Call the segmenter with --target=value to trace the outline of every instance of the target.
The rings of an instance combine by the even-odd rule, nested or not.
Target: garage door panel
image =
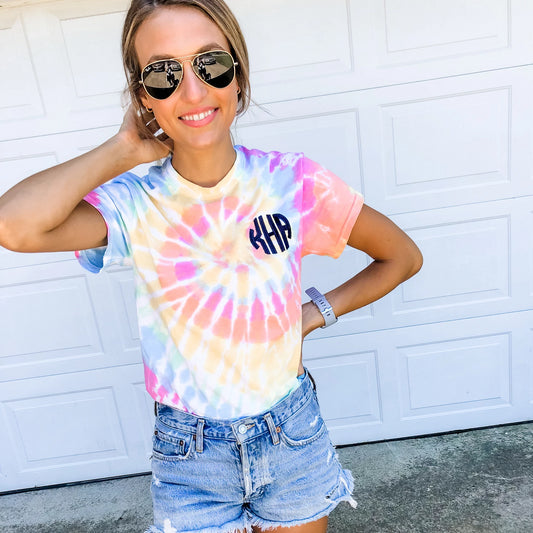
[[[412,283],[403,285],[400,291],[396,293],[394,312],[410,309],[433,307],[437,308],[478,302],[484,300],[489,301],[510,297],[509,277],[510,267],[510,250],[509,241],[510,215],[480,220],[463,221],[459,223],[448,223],[410,230],[424,256],[424,268]]]
[[[529,291],[532,273],[529,245],[531,197],[406,214],[392,217],[418,244],[424,256],[424,266],[416,276],[403,284],[384,299],[390,299],[392,314],[388,323],[396,327],[407,326],[413,322],[424,323],[527,310],[532,308],[533,300]]]
[[[492,183],[510,183],[509,134],[511,92],[509,88],[503,88],[456,95],[450,95],[382,106],[386,184],[385,189],[386,199],[414,195],[419,197],[440,194],[445,191],[451,195],[460,195],[467,188],[481,189]]]
[[[524,282],[522,286],[529,287],[529,296],[533,297],[533,231],[530,230],[533,228],[533,208],[527,214],[525,218],[525,224],[522,226],[527,235],[520,239],[521,246],[519,246],[519,253],[521,257],[525,257],[526,269],[526,276],[524,276]],[[530,299],[532,309],[533,307],[533,300]],[[530,201],[533,206],[533,196]]]
[[[441,342],[418,344],[399,348],[397,352],[400,368],[400,375],[402,407],[402,419],[425,416],[429,417],[443,413],[454,413],[458,411],[486,409],[496,406],[510,406],[510,392],[511,373],[510,358],[510,345],[511,333],[502,335],[494,335],[447,340]]]
[[[352,71],[352,62],[350,46],[350,31],[347,14],[349,3],[345,0],[334,0],[329,2],[326,10],[321,0],[292,0],[289,10],[284,0],[272,0],[262,3],[261,16],[257,16],[259,3],[235,0],[228,2],[241,22],[251,57],[252,86],[258,88],[265,85],[286,84],[296,80],[319,85],[332,74],[344,73]],[[290,49],[285,45],[291,43]]]
[[[2,52],[0,59],[0,69],[4,77],[4,81],[0,86],[0,120],[5,121],[33,118],[43,114],[43,105],[40,97],[36,74],[32,62],[31,54],[27,42],[27,36],[24,30],[21,13],[10,10],[5,13],[3,8],[0,17],[0,48]]]
[[[17,476],[18,469],[17,471],[16,463],[12,458],[14,444],[9,432],[5,431],[4,430],[0,436],[0,492],[7,490],[9,486],[10,486],[17,490],[20,486],[20,481]],[[0,402],[0,422],[2,428],[8,428],[7,414],[3,404],[5,397],[2,397],[2,402]],[[0,383],[0,391],[2,385]]]
[[[50,10],[50,5],[43,4],[22,11],[25,29],[37,80],[39,93],[43,101],[45,119],[48,124],[49,131],[60,131],[65,123],[72,105],[74,94],[72,79],[70,75],[67,56],[61,31],[60,22]],[[18,132],[21,126],[14,124],[13,129]]]
[[[486,317],[393,330],[395,359],[398,375],[398,385],[401,403],[400,425],[408,431],[418,427],[418,433],[425,428],[429,432],[439,426],[443,431],[491,424],[491,420],[498,420],[502,423],[527,419],[531,414],[527,399],[527,389],[524,375],[531,366],[525,331],[533,317],[531,311]]]
[[[97,274],[84,273],[89,284],[92,301],[92,309],[86,311],[94,313],[94,319],[98,326],[100,332],[105,353],[110,355],[103,360],[100,367],[106,367],[128,365],[138,363],[142,360],[139,338],[136,310],[134,303],[134,296],[135,292],[132,280],[133,275],[132,270],[124,267],[117,268],[113,267],[110,271]]]
[[[113,0],[109,2],[44,3],[24,8],[2,8],[0,23],[14,18],[12,29],[0,30],[0,40],[5,33],[6,46],[1,49],[13,48],[13,53],[6,54],[3,60],[12,72],[15,84],[3,87],[2,91],[11,91],[3,101],[21,102],[21,107],[0,108],[0,115],[11,135],[2,132],[2,138],[27,137],[29,127],[33,136],[119,123],[122,115],[121,96],[125,83],[120,54],[120,36],[122,23],[128,2]],[[31,118],[31,124],[25,119]]]
[[[60,22],[69,63],[70,71],[77,98],[95,97],[110,93],[118,93],[124,89],[124,78],[120,48],[121,30],[124,19],[123,13],[109,13],[83,17],[64,19]],[[85,100],[83,104],[84,109],[90,103]],[[102,37],[95,40],[94,35],[99,35]],[[98,71],[98,76],[93,75]]]
[[[523,309],[533,309],[533,232],[531,231],[533,227],[533,196],[528,196],[514,200],[511,207],[512,223],[510,230],[510,234],[512,242],[513,257],[511,267],[511,279],[512,295],[513,301]]]
[[[41,254],[20,254],[27,257],[35,256],[35,261],[26,266],[21,264],[15,268],[6,267],[0,270],[0,288],[18,285],[24,285],[42,281],[55,280],[59,280],[65,278],[77,278],[83,275],[85,271],[80,269],[80,265],[75,257],[74,252],[61,252],[56,254],[56,261],[51,265],[55,253]],[[5,252],[5,257],[10,257],[16,253],[0,248],[1,252]]]
[[[18,253],[12,252],[4,248],[0,247],[0,284],[4,283],[4,276],[1,271],[11,269],[16,269],[26,267],[36,267],[49,264],[72,261],[72,252],[38,253]]]
[[[419,61],[454,55],[464,55],[508,47],[510,43],[510,0],[493,1],[488,9],[486,4],[478,2],[465,2],[461,0],[451,0],[444,4],[436,0],[413,0],[410,6],[416,13],[405,9],[405,4],[400,0],[386,0],[382,4],[385,16],[381,19],[384,23],[387,60],[396,62]]]
[[[73,3],[55,2],[30,10],[27,16],[27,26],[42,24],[43,17],[47,17],[47,27],[51,30],[47,36],[32,30],[34,55],[40,56],[43,46],[47,51],[52,45],[55,49],[56,62],[52,64],[49,59],[42,57],[43,64],[46,68],[41,69],[44,91],[50,87],[50,76],[55,77],[55,82],[52,86],[60,89],[58,81],[62,83],[62,102],[54,92],[47,92],[47,108],[50,113],[59,113],[65,121],[84,123],[87,128],[91,112],[101,120],[95,124],[109,124],[109,118],[105,121],[105,108],[120,107],[120,95],[125,85],[120,49],[122,25],[129,2],[120,0]]]
[[[489,3],[456,1],[448,2],[418,0],[410,3],[408,9],[402,0],[387,0],[383,2],[366,2],[362,0],[351,0],[352,32],[356,62],[356,86],[360,83],[367,87],[388,84],[458,75],[530,63],[533,40],[527,20],[530,7],[524,2],[512,2],[508,0],[494,0]]]
[[[96,390],[28,397],[26,399],[8,402],[4,404],[7,411],[8,427],[16,446],[19,468],[23,472],[48,468],[66,460],[71,463],[88,462],[105,459],[118,458],[125,456],[125,442],[121,433],[117,410],[112,388],[108,387]]]
[[[0,436],[0,448],[11,461],[3,468],[9,473],[6,479],[0,476],[0,491],[126,474],[133,471],[144,472],[149,471],[149,456],[141,443],[146,434],[152,435],[153,422],[141,421],[136,405],[136,399],[141,397],[140,391],[136,391],[143,379],[142,364],[119,367],[71,374],[67,376],[54,376],[0,383],[0,419],[6,429]],[[146,399],[146,410],[150,402]]]
[[[317,392],[323,416],[327,424],[332,440],[335,444],[347,444],[353,442],[353,435],[357,434],[359,442],[371,439],[371,435],[382,435],[388,421],[383,404],[396,403],[396,389],[385,386],[391,378],[388,368],[383,366],[384,356],[387,352],[388,342],[385,334],[378,337],[363,334],[331,338],[306,339],[303,346],[304,364],[310,371],[317,384]],[[332,385],[337,392],[331,393]],[[395,383],[394,375],[391,383]]]
[[[105,367],[127,365],[141,360],[134,306],[130,305],[133,295],[127,286],[121,288],[121,277],[115,283],[111,274],[104,273],[97,276],[84,272],[69,251],[65,261],[0,271],[0,312],[6,325],[0,358],[0,363],[2,379],[22,379],[33,376],[59,374]],[[124,269],[125,283],[131,283],[131,273]],[[121,291],[127,300],[122,300]]]
[[[377,90],[363,98],[356,94],[366,112],[360,112],[361,120],[360,128],[362,163],[366,196],[380,209],[390,214],[483,202],[531,194],[531,159],[529,155],[531,139],[530,117],[523,111],[525,95],[530,92],[532,71],[505,72],[505,79],[500,72],[407,85],[401,88]]]
[[[44,280],[20,284],[14,284],[0,288],[0,316],[2,316],[2,350],[0,356],[0,381],[25,378],[31,375],[40,375],[57,372],[58,365],[62,365],[63,371],[72,370],[71,363],[78,367],[85,364],[95,365],[95,359],[102,359],[104,351],[94,316],[90,295],[85,276]]]
[[[311,358],[306,359],[307,365],[316,381],[319,388],[321,383],[335,383],[341,391],[341,395],[334,398],[330,395],[325,395],[320,399],[322,413],[330,427],[348,423],[367,423],[381,420],[381,413],[377,374],[377,351],[371,352],[359,352],[331,355],[324,359],[318,360]]]
[[[533,404],[533,327],[529,331],[529,348],[526,352],[529,358],[529,372],[526,371],[524,374],[529,376],[529,402],[531,407]]]

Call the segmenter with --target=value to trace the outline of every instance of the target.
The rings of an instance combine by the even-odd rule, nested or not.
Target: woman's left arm
[[[374,261],[367,267],[345,283],[325,294],[337,317],[367,305],[383,297],[401,283],[416,274],[422,266],[423,259],[420,251],[414,242],[397,226],[387,217],[364,204],[348,239],[349,245],[368,254]],[[302,339],[312,331],[324,324],[324,320],[317,308],[311,301],[302,305]]]

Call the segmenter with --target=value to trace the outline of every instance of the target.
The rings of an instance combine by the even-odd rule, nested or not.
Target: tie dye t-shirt
[[[215,187],[204,188],[187,181],[175,171],[168,157],[161,166],[153,166],[144,178],[127,172],[93,191],[85,199],[103,214],[108,227],[108,246],[76,253],[80,263],[94,273],[111,264],[131,265],[134,271],[137,310],[147,391],[158,402],[202,416],[228,419],[259,413],[268,409],[298,385],[297,374],[301,350],[301,296],[300,279],[301,257],[307,254],[340,256],[362,206],[363,198],[334,175],[301,154],[266,153],[237,146],[235,165]]]

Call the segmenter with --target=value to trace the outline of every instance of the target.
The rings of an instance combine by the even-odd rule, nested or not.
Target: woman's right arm
[[[0,197],[0,246],[19,252],[44,252],[86,249],[105,245],[107,241],[107,228],[102,215],[82,198],[100,185],[142,163],[149,162],[165,157],[169,151],[168,147],[155,140],[142,140],[138,135],[134,110],[130,108],[118,133],[95,149],[76,158],[38,173],[20,182]]]

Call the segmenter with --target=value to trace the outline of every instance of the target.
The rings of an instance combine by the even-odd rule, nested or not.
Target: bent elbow
[[[0,247],[2,247],[9,250],[13,250],[12,246],[12,237],[10,233],[8,225],[5,221],[0,214]]]
[[[16,228],[0,215],[0,246],[8,250],[16,252],[27,252],[28,244],[20,231],[16,231]]]
[[[409,279],[420,271],[423,265],[423,256],[419,248],[415,244],[414,247],[410,254],[410,266],[409,273],[407,279]]]

